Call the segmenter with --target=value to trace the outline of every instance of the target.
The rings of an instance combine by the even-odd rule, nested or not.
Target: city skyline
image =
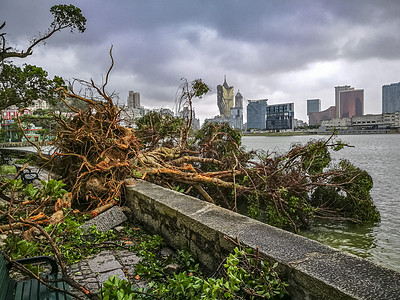
[[[306,120],[307,99],[321,99],[322,111],[335,104],[333,87],[347,84],[364,89],[364,114],[381,113],[382,103],[382,86],[400,81],[398,73],[400,66],[400,39],[395,29],[399,28],[400,1],[385,1],[385,5],[379,2],[370,0],[334,1],[261,1],[257,0],[241,1],[197,1],[185,2],[173,0],[164,2],[156,1],[121,0],[118,5],[103,0],[73,1],[68,2],[79,7],[87,19],[87,30],[81,34],[71,34],[66,31],[51,38],[47,43],[35,49],[33,55],[23,60],[14,60],[15,64],[21,65],[25,63],[41,66],[52,76],[57,75],[67,79],[93,80],[100,85],[110,64],[108,53],[112,44],[115,65],[110,77],[108,91],[119,93],[120,102],[125,103],[130,90],[140,91],[143,105],[150,108],[171,108],[182,77],[190,81],[201,77],[212,89],[208,95],[193,103],[200,120],[219,114],[216,98],[216,87],[225,73],[229,83],[247,99],[269,98],[269,104],[295,102],[295,118]],[[51,22],[52,17],[49,11],[54,2],[50,0],[37,1],[20,0],[16,1],[4,1],[0,15],[1,22],[6,21],[4,31],[10,46],[23,50],[30,38],[45,30]]]

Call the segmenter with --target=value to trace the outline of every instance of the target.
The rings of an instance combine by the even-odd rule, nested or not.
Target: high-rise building
[[[230,124],[232,128],[240,130],[243,130],[243,97],[239,90],[235,96],[235,105],[234,107],[230,109],[230,120],[231,118]]]
[[[382,113],[393,113],[397,111],[400,111],[400,82],[398,83],[393,83],[389,85],[383,85],[382,88]]]
[[[335,119],[336,115],[336,107],[334,106],[332,106],[327,109],[323,111],[317,112],[312,112],[308,115],[309,119],[309,125],[317,125],[321,124],[322,121],[326,121]]]
[[[266,115],[267,99],[262,99],[258,100],[248,100],[247,111],[247,129],[249,130],[254,129],[265,130],[266,128]]]
[[[360,89],[356,90],[354,88],[350,90],[344,90],[339,92],[339,114],[338,113],[338,107],[336,107],[336,115],[339,115],[339,119],[340,118],[350,118],[354,116],[362,116],[364,113],[364,90]]]
[[[132,91],[129,91],[129,94],[127,100],[127,104],[128,108],[132,108],[137,109],[140,107],[140,93]]]
[[[268,105],[266,108],[266,129],[269,130],[277,130],[277,131],[281,130],[294,129],[294,103],[283,103],[285,104]]]
[[[226,81],[226,76],[225,76],[223,85],[218,85],[217,88],[217,103],[220,113],[221,116],[225,117],[229,117],[230,115],[230,111],[234,104],[234,98],[233,94],[234,88],[233,86],[229,86]]]
[[[239,92],[241,91],[238,91],[235,97],[235,108],[243,108],[243,97],[241,93]]]
[[[310,99],[308,100],[307,101],[307,115],[308,115],[313,112],[320,112],[321,110],[321,100],[319,99]]]
[[[226,76],[223,85],[217,85],[217,103],[221,114],[212,118],[205,119],[205,122],[228,123],[231,128],[240,130],[241,132],[243,129],[243,95],[238,91],[234,99],[233,94],[233,86],[229,86],[226,82]],[[229,108],[229,112],[227,111]],[[235,99],[235,101],[232,100]],[[235,104],[235,106],[232,105]]]
[[[355,88],[348,85],[344,85],[346,86],[339,86],[335,87],[335,98],[336,114],[336,118],[340,118],[340,110],[341,112],[340,105],[340,92],[344,91],[353,90]]]
[[[243,130],[243,108],[237,107],[233,107],[232,109],[231,107],[230,118],[230,126],[234,129]]]

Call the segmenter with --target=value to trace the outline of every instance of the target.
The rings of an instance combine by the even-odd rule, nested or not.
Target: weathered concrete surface
[[[227,236],[234,239],[238,237],[243,244],[253,248],[259,247],[260,252],[269,262],[279,262],[278,271],[281,277],[289,283],[289,290],[293,299],[400,299],[400,273],[377,265],[371,262],[352,255],[343,253],[317,242],[270,226],[192,197],[145,182],[140,182],[127,187],[127,200],[135,218],[143,223],[142,225],[153,232],[161,235],[169,245],[177,248],[188,247],[204,266],[210,270],[214,270],[225,256],[233,249],[234,245],[223,237]]]
[[[113,206],[113,207],[102,213],[90,220],[84,223],[80,228],[81,228],[86,231],[92,226],[96,225],[97,231],[102,232],[107,231],[124,222],[128,219],[127,218],[126,216],[118,206]]]

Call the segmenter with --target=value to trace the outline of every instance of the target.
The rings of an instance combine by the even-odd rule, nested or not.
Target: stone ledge
[[[278,271],[281,277],[289,283],[289,291],[293,299],[392,299],[400,299],[400,273],[377,265],[373,263],[350,254],[346,254],[317,242],[268,225],[244,216],[200,200],[147,182],[139,181],[135,184],[127,187],[127,201],[136,219],[142,222],[144,227],[162,236],[168,244],[176,248],[187,247],[201,263],[210,271],[216,268],[233,247],[224,237],[239,238],[245,245],[254,248],[258,247],[262,255],[271,263],[279,262]]]

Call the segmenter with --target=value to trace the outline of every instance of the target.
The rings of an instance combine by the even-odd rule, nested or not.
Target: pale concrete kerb
[[[192,197],[146,182],[141,181],[133,185],[127,187],[127,201],[133,212],[134,217],[155,233],[159,234],[174,247],[188,247],[199,260],[207,267],[211,269],[219,265],[221,259],[232,249],[233,245],[224,240],[224,235],[235,239],[238,235],[241,242],[250,247],[254,248],[258,247],[262,255],[271,262],[278,262],[280,275],[290,283],[289,290],[293,299],[400,299],[400,273],[380,266],[352,255],[343,253],[317,242],[270,226],[249,218]]]

